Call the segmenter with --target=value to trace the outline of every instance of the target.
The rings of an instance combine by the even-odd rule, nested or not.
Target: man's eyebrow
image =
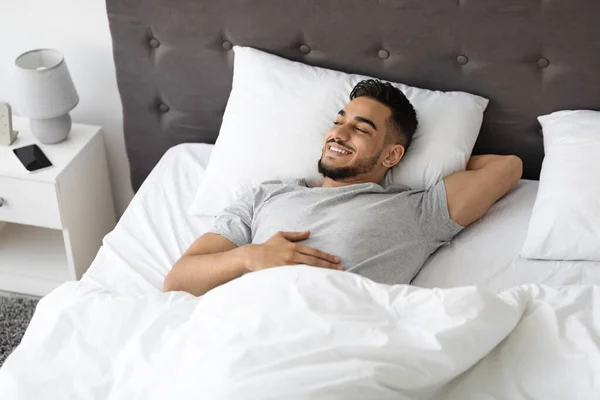
[[[359,122],[361,122],[365,123],[369,125],[374,129],[377,130],[377,128],[373,121],[370,120],[366,118],[360,116],[356,116],[354,119]],[[345,117],[346,113],[343,109],[338,112],[338,115],[340,115],[343,117]]]
[[[376,126],[373,121],[370,120],[366,118],[360,116],[356,116],[354,119],[359,122],[361,122],[365,123],[369,125],[374,129],[377,130]]]

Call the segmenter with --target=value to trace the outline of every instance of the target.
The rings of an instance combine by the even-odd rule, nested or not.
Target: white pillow
[[[315,184],[323,181],[317,169],[326,133],[332,125],[337,113],[349,102],[349,94],[357,82],[370,77],[348,74],[291,61],[248,47],[235,46],[233,83],[219,135],[203,180],[198,190],[190,212],[195,215],[215,215],[235,200],[240,190],[267,180],[280,180],[304,178]],[[465,169],[477,137],[488,100],[468,93],[431,91],[394,83],[403,92],[417,110],[419,127],[404,158],[386,177],[385,183],[404,184],[414,189],[428,188],[446,176]]]
[[[582,110],[578,111],[561,111],[538,117],[543,129],[545,156],[542,167],[538,192],[521,255],[527,258],[558,260],[600,260],[600,112]]]

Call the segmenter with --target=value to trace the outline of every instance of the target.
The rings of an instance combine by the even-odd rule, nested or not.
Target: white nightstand
[[[53,145],[41,145],[30,133],[27,119],[14,117],[14,129],[20,131],[17,139],[10,147],[0,146],[0,197],[4,200],[0,210],[0,290],[39,295],[45,295],[65,281],[79,279],[92,262],[101,245],[102,238],[114,228],[116,221],[108,172],[104,143],[101,128],[94,126],[74,124],[69,136],[64,142]],[[51,168],[30,174],[15,156],[12,149],[36,142],[53,164]]]

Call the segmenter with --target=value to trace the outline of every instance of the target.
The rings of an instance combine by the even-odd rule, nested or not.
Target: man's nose
[[[337,140],[338,139],[342,141],[346,141],[348,140],[350,136],[348,128],[342,125],[342,126],[337,127],[337,128],[334,132],[333,138]]]

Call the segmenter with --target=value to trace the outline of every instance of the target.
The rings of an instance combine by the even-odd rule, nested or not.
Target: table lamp
[[[43,144],[52,144],[60,142],[66,139],[71,129],[71,120],[69,113],[80,101],[62,53],[52,49],[35,49],[22,54],[16,59],[18,93],[17,108],[21,115],[30,118],[30,126],[32,134]]]

